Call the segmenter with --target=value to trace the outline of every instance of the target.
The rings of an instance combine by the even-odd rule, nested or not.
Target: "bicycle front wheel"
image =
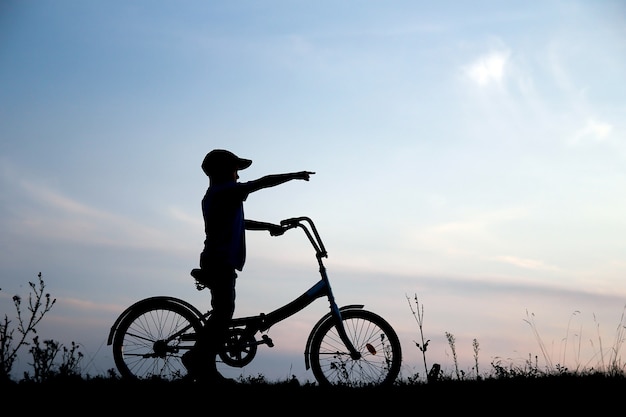
[[[195,336],[203,326],[197,315],[183,306],[177,304],[165,302],[160,302],[147,305],[129,313],[120,324],[113,340],[113,355],[116,366],[122,377],[136,379],[158,379],[170,381],[184,377],[187,372],[181,361],[181,356],[195,344]]]
[[[341,313],[344,327],[348,337],[361,356],[357,359],[353,359],[342,341],[336,328],[334,320],[328,320],[320,326],[314,335],[311,343],[310,358],[312,371],[319,384],[323,386],[339,386],[358,387],[388,385],[393,384],[400,372],[402,356],[400,341],[395,331],[388,322],[381,317],[371,312],[364,310],[349,310]]]

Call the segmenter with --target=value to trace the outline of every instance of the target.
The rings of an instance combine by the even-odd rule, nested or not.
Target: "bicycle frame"
[[[357,359],[361,356],[347,336],[344,328],[340,310],[335,300],[324,263],[322,259],[328,256],[320,236],[312,220],[307,217],[299,217],[281,221],[281,225],[288,229],[299,227],[303,230],[315,250],[321,278],[318,282],[301,295],[292,301],[266,314],[231,319],[231,327],[238,327],[245,326],[246,330],[252,333],[262,332],[267,330],[272,326],[292,316],[305,308],[318,298],[327,297],[330,305],[330,312],[342,341],[349,351],[353,359]],[[308,228],[303,222],[308,223]]]
[[[362,308],[364,305],[352,305],[339,308],[335,300],[324,263],[322,259],[328,256],[326,250],[314,224],[309,217],[298,217],[280,221],[285,230],[299,227],[303,230],[315,250],[315,255],[319,266],[320,280],[297,298],[290,302],[268,313],[262,313],[256,316],[233,318],[230,324],[230,328],[242,328],[245,334],[253,338],[259,332],[264,332],[274,325],[292,316],[305,308],[318,298],[327,297],[330,307],[330,312],[319,321],[309,337],[309,341],[317,327],[327,319],[332,319],[342,341],[348,350],[352,359],[357,360],[362,356],[347,336],[342,319],[342,311],[357,308]],[[167,302],[182,306],[190,311],[205,324],[212,312],[211,310],[203,314],[188,302],[171,297],[152,297],[140,301],[127,308],[117,319],[111,328],[107,343],[111,345],[118,327],[125,317],[136,309],[140,309],[152,303],[158,303]],[[187,325],[161,342],[165,345],[180,336],[184,340],[194,340],[198,335],[187,333],[192,325]],[[255,344],[267,344],[271,347],[273,343],[267,336],[263,336],[260,342],[255,340]]]

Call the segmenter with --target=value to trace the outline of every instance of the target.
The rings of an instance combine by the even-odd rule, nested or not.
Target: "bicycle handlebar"
[[[320,236],[312,220],[309,217],[303,216],[301,217],[297,217],[281,220],[280,225],[286,230],[298,227],[302,228],[311,243],[316,251],[316,256],[319,258],[328,256]],[[308,228],[304,223],[308,223]]]
[[[307,221],[307,219],[310,223],[310,219],[306,217],[294,217],[296,218],[292,218],[281,220],[280,225],[284,227],[289,228],[297,227],[302,221]]]

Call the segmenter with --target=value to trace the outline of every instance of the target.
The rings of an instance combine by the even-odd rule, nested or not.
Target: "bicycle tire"
[[[183,378],[188,373],[181,360],[182,355],[190,349],[195,343],[194,333],[196,334],[202,329],[202,323],[195,313],[183,306],[178,304],[162,301],[147,305],[130,312],[121,322],[115,334],[112,345],[114,361],[118,370],[123,378],[144,380],[149,379],[157,379],[169,381]]]
[[[358,387],[392,385],[400,372],[402,357],[401,344],[395,331],[389,323],[378,315],[366,310],[349,310],[342,312],[342,320],[347,334],[354,346],[361,355],[360,359],[354,360],[340,338],[332,318],[324,322],[313,336],[311,343],[310,357],[311,367],[313,373],[320,386],[335,386]]]

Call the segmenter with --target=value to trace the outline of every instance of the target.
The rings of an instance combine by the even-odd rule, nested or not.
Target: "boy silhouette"
[[[237,272],[243,269],[246,255],[245,230],[266,230],[273,236],[283,235],[284,230],[280,225],[246,219],[244,216],[243,203],[251,193],[262,189],[276,186],[292,180],[308,180],[314,172],[306,171],[269,175],[246,182],[238,182],[238,172],[251,166],[252,160],[240,158],[228,150],[214,149],[205,156],[201,166],[203,171],[209,178],[209,186],[202,200],[202,209],[206,236],[203,250],[200,255],[200,275],[195,278],[210,289],[212,313],[194,347],[181,358],[192,379],[211,383],[234,382],[223,377],[216,368],[216,356],[226,340],[229,323],[233,316],[235,305],[235,283]]]

